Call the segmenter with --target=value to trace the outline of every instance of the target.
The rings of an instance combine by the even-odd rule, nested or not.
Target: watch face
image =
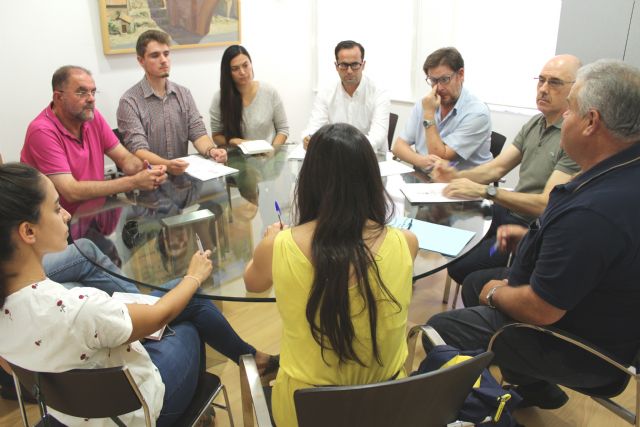
[[[486,194],[491,198],[495,197],[497,194],[497,189],[496,187],[492,185],[488,185],[486,188]]]

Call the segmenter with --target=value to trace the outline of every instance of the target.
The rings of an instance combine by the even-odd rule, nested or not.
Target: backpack
[[[503,427],[514,427],[519,425],[511,413],[523,399],[513,390],[506,390],[502,388],[491,374],[488,369],[485,369],[474,385],[458,414],[459,420],[477,423],[482,423],[488,416],[492,419],[485,424]],[[411,375],[429,372],[454,365],[482,353],[482,351],[462,351],[454,347],[446,345],[439,345],[434,347],[420,364],[418,370]]]

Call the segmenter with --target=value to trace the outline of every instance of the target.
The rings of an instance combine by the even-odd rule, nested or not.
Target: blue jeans
[[[161,415],[156,423],[159,427],[170,425],[176,421],[188,406],[195,392],[199,374],[205,370],[205,355],[201,340],[236,363],[243,354],[256,354],[255,348],[241,339],[223,315],[211,301],[193,297],[185,308],[167,328],[163,337],[160,341],[147,340],[144,345],[154,364],[158,369],[165,385],[165,393]],[[178,280],[168,283],[166,288],[171,288],[177,284]],[[154,291],[151,295],[162,296],[164,291]]]
[[[51,280],[63,284],[66,288],[77,286],[93,287],[102,290],[110,295],[115,292],[139,293],[137,287],[132,283],[103,271],[102,267],[119,274],[119,269],[112,262],[93,242],[87,239],[77,239],[73,245],[69,245],[64,251],[45,255],[43,259],[43,266],[46,274]],[[89,261],[88,256],[93,262]]]
[[[164,337],[159,341],[148,340],[143,344],[153,363],[158,369],[165,387],[165,391],[161,413],[156,425],[160,427],[169,426],[176,422],[188,406],[194,395],[200,373],[204,371],[205,361],[205,356],[196,327],[190,322],[172,323],[171,328],[175,334],[166,332]]]

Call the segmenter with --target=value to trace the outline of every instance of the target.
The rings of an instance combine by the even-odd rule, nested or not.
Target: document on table
[[[414,170],[413,168],[403,163],[397,161],[391,160],[387,160],[385,161],[379,162],[379,165],[381,176],[384,177],[392,175],[398,175],[413,172]]]
[[[119,292],[115,292],[111,295],[113,299],[120,301],[126,304],[140,304],[153,305],[161,298],[145,294],[139,294]],[[150,335],[146,336],[147,339],[160,340],[167,325],[164,325],[161,329],[157,331]]]
[[[302,160],[305,158],[306,150],[304,149],[303,144],[298,144],[288,155],[288,159],[297,160]]]
[[[436,224],[420,220],[403,217],[396,217],[390,224],[391,226],[404,229],[408,229],[417,236],[420,248],[437,252],[449,256],[456,257],[474,236],[475,232],[455,228]]]
[[[265,140],[249,140],[237,145],[245,155],[249,155],[260,154],[270,152],[274,150],[273,146]]]
[[[190,155],[190,156],[179,158],[189,163],[186,172],[193,177],[202,181],[205,181],[217,178],[238,172],[238,170],[199,156],[197,155]]]
[[[471,199],[452,198],[444,196],[443,193],[444,188],[449,184],[447,183],[407,183],[400,186],[400,189],[410,203],[435,203],[452,202],[467,201]],[[482,200],[482,198],[472,199],[473,200]]]

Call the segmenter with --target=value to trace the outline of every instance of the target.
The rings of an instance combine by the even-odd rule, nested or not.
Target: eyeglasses
[[[87,90],[81,89],[74,92],[71,93],[73,93],[80,98],[84,99],[89,97],[90,94],[93,97],[100,93],[100,92],[95,89],[91,90]],[[60,90],[57,92],[64,93],[65,93],[65,91]]]
[[[438,78],[427,76],[425,80],[426,80],[428,84],[432,87],[436,85],[441,84],[445,85],[449,83],[451,79],[457,72],[453,72],[453,73]]]
[[[571,84],[576,82],[574,81],[564,81],[560,79],[556,78],[550,78],[548,79],[542,76],[538,76],[533,79],[538,81],[537,86],[541,87],[546,83],[553,89],[559,89],[565,85],[566,84]]]
[[[337,63],[336,65],[339,69],[344,71],[348,69],[349,68],[351,68],[351,70],[356,71],[360,69],[363,64],[363,63],[358,62],[348,63],[341,62],[343,63]]]

